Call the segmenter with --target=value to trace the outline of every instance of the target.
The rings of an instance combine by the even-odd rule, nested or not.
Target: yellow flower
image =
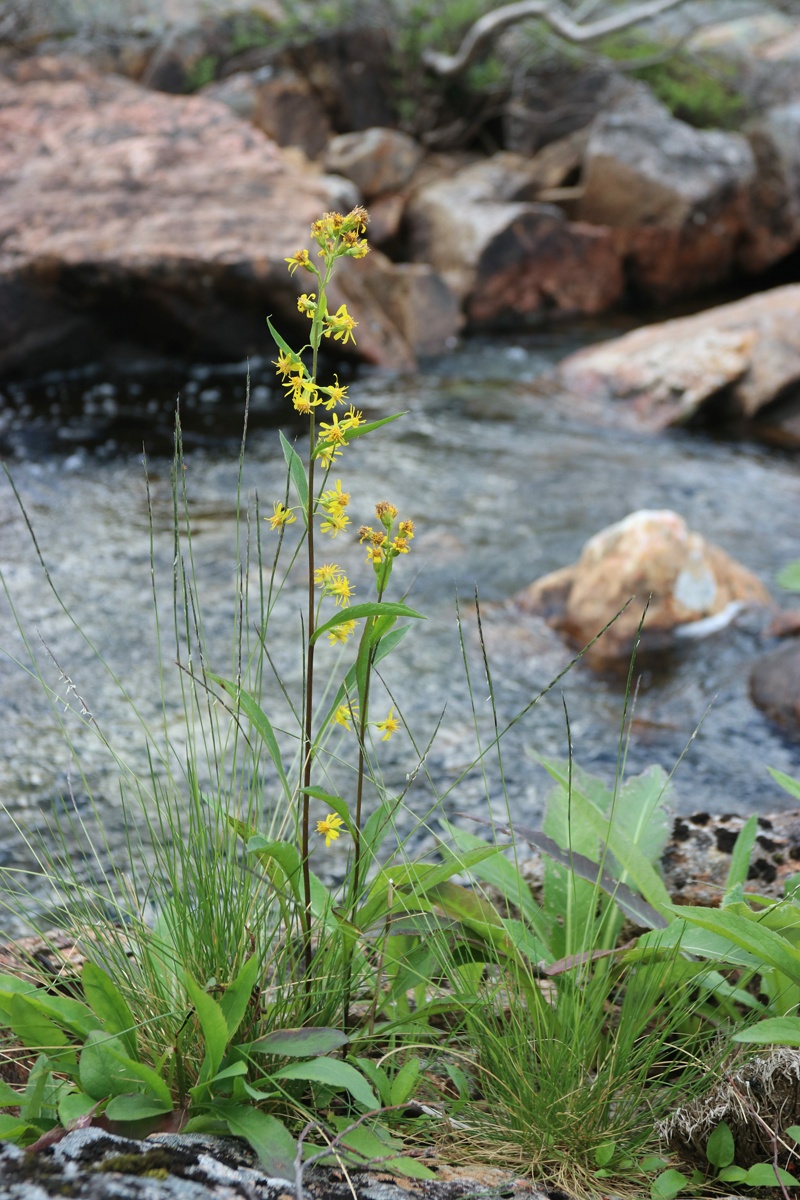
[[[406,537],[396,537],[392,542],[392,547],[397,554],[404,554],[409,552],[408,543]]]
[[[353,231],[357,234],[365,232],[367,223],[369,219],[367,210],[362,205],[357,205],[343,218],[342,227],[345,232]]]
[[[354,620],[348,620],[330,630],[327,636],[330,644],[345,643],[353,633],[357,622]]]
[[[327,563],[315,569],[314,574],[315,583],[320,586],[324,586],[333,581],[341,572],[337,564]]]
[[[339,385],[338,380],[338,376],[335,376],[335,384],[330,386],[319,389],[329,397],[325,404],[326,409],[331,410],[338,404],[345,402],[348,385]]]
[[[380,564],[383,560],[383,552],[380,546],[373,545],[368,549],[367,558],[367,562],[374,564]]]
[[[292,276],[297,268],[301,267],[307,270],[314,270],[310,263],[308,252],[306,249],[301,249],[290,257],[284,259],[289,265],[289,272]]]
[[[322,533],[328,533],[335,538],[339,533],[343,531],[350,522],[350,518],[342,512],[331,510],[327,514],[325,519],[321,524],[320,528]]]
[[[349,703],[338,706],[334,715],[335,722],[340,725],[349,730],[351,729],[350,721],[357,719],[358,713],[356,703]]]
[[[376,504],[375,509],[376,516],[387,531],[391,530],[392,525],[397,516],[398,509],[388,501],[381,501]]]
[[[346,426],[339,423],[339,417],[334,412],[330,423],[320,422],[320,441],[338,445],[346,444]]]
[[[302,294],[297,301],[298,310],[305,313],[312,318],[316,310],[316,293],[310,294]]]
[[[279,350],[278,360],[272,364],[276,366],[278,374],[286,377],[301,366],[293,357],[282,350]]]
[[[335,314],[328,314],[324,317],[325,331],[325,336],[333,336],[334,340],[340,340],[344,346],[350,341],[356,342],[353,336],[353,329],[359,324],[353,320],[347,312],[345,304],[342,304]]]
[[[350,501],[350,493],[342,491],[341,479],[337,479],[335,487],[324,492],[320,499],[321,506],[327,511],[340,511],[347,507]]]
[[[363,413],[356,410],[351,406],[342,420],[342,426],[346,429],[354,429],[360,426],[363,422]]]
[[[400,521],[398,528],[400,535],[409,540],[413,539],[414,535],[414,523],[410,520]]]
[[[383,736],[381,740],[388,741],[394,732],[400,728],[399,722],[394,716],[394,708],[392,707],[387,717],[384,721],[375,723],[376,729],[384,731]]]
[[[340,837],[340,829],[343,824],[342,818],[335,813],[329,813],[324,819],[317,822],[316,830],[318,834],[325,837],[325,845],[327,849],[332,842]]]
[[[278,528],[282,528],[286,525],[295,521],[296,517],[294,513],[291,509],[285,507],[279,500],[273,503],[273,516],[268,518],[266,516],[263,520],[268,520],[272,531]]]
[[[354,590],[346,576],[344,574],[340,574],[326,586],[326,593],[335,598],[336,604],[342,607],[348,606]]]
[[[318,442],[318,452],[317,456],[323,468],[326,470],[330,468],[336,458],[340,457],[342,452],[339,448],[329,443]]]
[[[367,539],[371,540],[375,531],[370,526],[362,525],[359,530],[359,541],[363,543]]]

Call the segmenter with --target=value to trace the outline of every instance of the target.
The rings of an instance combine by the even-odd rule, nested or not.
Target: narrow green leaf
[[[329,725],[336,710],[346,699],[356,694],[355,671],[355,664],[353,664],[348,671],[324,719],[321,724],[323,728]],[[392,651],[408,633],[411,627],[406,625],[391,631],[383,637],[376,647],[373,662],[375,666]]]
[[[407,414],[404,411],[372,422],[367,422],[354,428],[343,430],[345,442],[349,442],[358,437],[362,436],[394,421]],[[321,440],[315,448],[314,453],[315,458],[321,454],[326,446],[331,444]]]
[[[738,946],[760,957],[764,963],[782,972],[795,984],[800,984],[800,952],[790,945],[787,940],[759,924],[755,915],[750,919],[727,910],[718,910],[684,906],[671,906],[674,915],[718,934]]]
[[[422,1179],[436,1178],[434,1173],[420,1162],[406,1155],[400,1154],[396,1157],[387,1158],[387,1153],[400,1144],[379,1125],[368,1128],[362,1125],[342,1134],[340,1145],[347,1151],[358,1156],[357,1162],[366,1163],[376,1159],[381,1159],[381,1169],[411,1178]],[[323,1161],[335,1165],[335,1156]],[[341,1129],[342,1121],[336,1120],[336,1125]]]
[[[46,1015],[38,1003],[20,994],[12,996],[9,1005],[9,1024],[13,1032],[25,1046],[35,1049],[49,1049],[67,1046],[70,1042],[67,1034]]]
[[[205,1041],[205,1056],[198,1079],[198,1085],[206,1083],[217,1074],[229,1039],[227,1021],[220,1005],[186,973],[184,983],[200,1024]]]
[[[398,1105],[406,1103],[412,1095],[419,1082],[421,1071],[421,1065],[418,1057],[410,1057],[391,1082],[390,1101],[391,1105]]]
[[[5,1081],[0,1078],[0,1108],[18,1106],[21,1102],[22,1094],[16,1091]]]
[[[310,641],[315,642],[319,637],[349,620],[378,615],[382,616],[405,617],[420,619],[425,619],[423,615],[400,602],[371,602],[350,606],[341,610],[326,622],[315,630]]]
[[[253,698],[234,683],[209,672],[207,678],[224,688],[233,699],[238,702],[242,710],[248,718],[265,745],[279,776],[286,797],[291,803],[292,791],[285,773],[280,752],[273,728],[267,716]]]
[[[367,1109],[377,1109],[381,1106],[374,1092],[362,1074],[351,1065],[340,1060],[329,1058],[317,1058],[309,1062],[300,1062],[292,1064],[272,1074],[271,1079],[295,1079],[321,1083],[337,1090],[347,1090],[357,1102]]]
[[[23,1119],[5,1114],[0,1114],[0,1140],[5,1140],[17,1143],[38,1139],[42,1131]]]
[[[778,784],[782,788],[796,799],[800,799],[800,781],[799,781],[784,773],[773,768],[768,768],[769,773]]]
[[[725,887],[726,893],[738,885],[744,885],[747,879],[752,851],[754,846],[758,828],[758,818],[754,814],[746,822],[738,834],[733,850]]]
[[[228,1040],[232,1039],[243,1019],[255,988],[263,973],[262,957],[256,953],[246,961],[235,978],[226,989],[219,1003],[220,1008],[226,1021]]]
[[[266,317],[266,322],[272,337],[279,349],[283,351],[294,362],[299,364],[302,361],[299,355],[291,348],[277,331],[273,325],[270,317]]]
[[[337,1029],[326,1027],[306,1027],[302,1028],[276,1030],[250,1044],[249,1050],[281,1057],[311,1057],[331,1053],[349,1042],[349,1037],[343,1032]]]
[[[307,525],[308,513],[308,483],[305,469],[302,461],[294,448],[281,431],[279,431],[280,442],[289,471],[300,505],[304,521]]]
[[[127,1003],[108,974],[90,960],[84,964],[81,976],[82,987],[88,1003],[92,1010],[102,1023],[106,1032],[120,1035],[122,1042],[129,1057],[137,1058],[137,1041],[134,1017]]]
[[[296,1142],[282,1122],[250,1106],[238,1105],[225,1105],[217,1103],[213,1107],[214,1114],[224,1121],[233,1135],[245,1139],[257,1154],[260,1164],[266,1173],[273,1178],[294,1181],[295,1171]]]
[[[138,1093],[122,1094],[111,1099],[105,1109],[105,1115],[111,1120],[124,1122],[142,1120],[157,1116],[172,1111],[173,1107],[171,1102],[167,1104],[151,1096]]]
[[[301,793],[305,793],[324,802],[329,809],[341,817],[348,831],[352,834],[355,826],[348,806],[344,799],[326,792],[319,788],[313,787],[300,789]]]

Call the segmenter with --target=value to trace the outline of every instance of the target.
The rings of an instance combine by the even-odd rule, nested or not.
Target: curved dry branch
[[[526,19],[540,19],[564,39],[572,43],[581,44],[614,33],[650,19],[669,9],[676,8],[688,0],[651,0],[584,24],[579,23],[550,0],[518,0],[518,2],[505,5],[485,15],[475,22],[465,36],[457,52],[453,56],[427,49],[423,54],[423,63],[440,76],[451,77],[458,75],[475,59],[485,43],[509,26]]]

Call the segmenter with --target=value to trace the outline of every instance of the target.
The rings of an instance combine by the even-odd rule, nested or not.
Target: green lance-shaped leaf
[[[187,974],[184,978],[184,984],[199,1021],[205,1042],[205,1057],[198,1078],[198,1086],[206,1084],[217,1074],[229,1040],[227,1020],[220,1005]]]
[[[128,1055],[134,1059],[137,1055],[137,1041],[134,1017],[126,1001],[108,974],[94,963],[87,961],[84,965],[81,977],[82,988],[87,1001],[95,1015],[100,1019],[106,1032],[120,1035],[123,1044]]]
[[[326,1027],[304,1027],[299,1028],[275,1030],[249,1045],[247,1050],[282,1057],[297,1057],[306,1058],[328,1054],[337,1050],[350,1041],[349,1037],[342,1030]]]
[[[353,1066],[338,1059],[324,1057],[292,1064],[272,1074],[270,1078],[280,1080],[298,1080],[321,1083],[334,1089],[348,1091],[357,1102],[367,1109],[378,1109],[380,1105],[377,1096],[363,1075]]]
[[[777,576],[777,582],[783,589],[794,591],[800,591],[800,561],[796,561],[789,564],[780,571]]]
[[[296,1142],[283,1123],[276,1118],[247,1105],[216,1102],[209,1110],[218,1119],[226,1123],[231,1134],[247,1141],[256,1153],[260,1164],[265,1173],[274,1178],[294,1181],[295,1174],[294,1162],[297,1149]]]
[[[326,622],[318,627],[310,639],[312,643],[319,639],[322,635],[350,620],[376,616],[399,617],[406,617],[424,620],[424,616],[406,605],[398,602],[367,602],[342,609]]]
[[[124,1122],[144,1120],[173,1111],[173,1103],[162,1101],[152,1096],[138,1093],[120,1095],[112,1098],[106,1106],[104,1115],[111,1120]]]
[[[732,1040],[743,1043],[778,1045],[800,1047],[800,1017],[788,1017],[769,1018],[740,1030],[732,1035]]]
[[[246,840],[247,851],[255,856],[264,868],[277,890],[283,892],[288,886],[296,901],[301,902],[300,882],[302,865],[297,848],[287,842],[269,839],[261,834],[254,834]]]
[[[773,768],[768,768],[769,773],[779,786],[795,798],[800,800],[800,782],[792,777],[784,773]]]
[[[373,431],[398,419],[406,414],[402,412],[375,421],[362,424],[352,428],[347,428],[342,430],[344,441],[349,442],[356,438]],[[321,438],[312,453],[315,458],[322,454],[331,444]]]
[[[290,476],[299,500],[304,521],[307,525],[308,513],[308,483],[305,469],[302,461],[283,433],[279,431],[280,441],[285,459],[289,469]]]
[[[279,349],[295,363],[299,365],[302,361],[300,355],[291,348],[277,331],[271,321],[270,317],[266,317],[266,322],[272,337]]]
[[[255,988],[263,973],[262,958],[257,954],[250,957],[244,964],[235,978],[226,989],[219,1003],[220,1008],[225,1018],[229,1040],[233,1037],[243,1020]]]
[[[169,1111],[172,1106],[170,1092],[165,1082],[155,1070],[128,1057],[124,1051],[122,1040],[95,1030],[89,1037],[80,1054],[80,1085],[83,1091],[95,1100],[103,1100],[110,1096],[128,1094],[133,1092],[147,1094],[162,1102],[164,1111]]]
[[[743,885],[747,879],[751,855],[754,847],[758,829],[758,819],[754,814],[746,822],[738,834],[733,850],[725,887],[726,893],[735,887]]]
[[[678,906],[671,908],[675,915],[719,935],[735,945],[757,956],[764,965],[772,967],[781,972],[793,983],[800,985],[800,952],[785,939],[759,923],[755,913],[752,919],[730,911]]]
[[[353,836],[355,828],[355,823],[350,812],[349,807],[342,797],[335,796],[316,786],[310,786],[300,789],[301,794],[306,794],[321,801],[333,812],[341,818],[348,832]]]
[[[321,728],[325,728],[331,721],[335,712],[347,698],[352,698],[356,692],[356,664],[352,665],[348,671],[342,684],[339,688],[333,701],[329,708],[325,718],[321,724]],[[403,626],[398,629],[393,629],[382,637],[375,649],[373,659],[373,665],[376,665],[390,653],[407,634],[411,626]]]
[[[270,721],[253,697],[241,689],[234,683],[209,672],[207,677],[213,682],[224,688],[233,699],[239,703],[241,709],[252,723],[265,745],[279,776],[286,798],[291,802],[292,792],[283,766],[279,747]]]

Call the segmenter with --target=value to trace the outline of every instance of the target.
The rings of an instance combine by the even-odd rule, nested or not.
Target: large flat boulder
[[[118,77],[100,77],[84,66],[61,59],[30,59],[0,81],[0,375],[25,375],[90,359],[113,342],[143,344],[205,358],[238,358],[269,350],[264,317],[270,313],[284,328],[307,332],[295,300],[309,282],[289,276],[284,258],[308,243],[310,222],[329,209],[349,209],[355,196],[351,184],[286,157],[270,139],[212,99],[157,94]],[[337,306],[354,288],[352,316],[359,322],[356,353],[370,362],[404,367],[414,362],[410,347],[384,310],[360,305],[356,275],[377,270],[369,257],[342,270],[332,300]]]
[[[561,384],[587,402],[600,406],[610,402],[634,421],[652,429],[681,424],[699,415],[713,403],[716,413],[723,407],[727,416],[749,420],[767,406],[786,398],[800,383],[800,285],[788,285],[694,315],[643,327],[623,336],[572,354],[558,366]]]

